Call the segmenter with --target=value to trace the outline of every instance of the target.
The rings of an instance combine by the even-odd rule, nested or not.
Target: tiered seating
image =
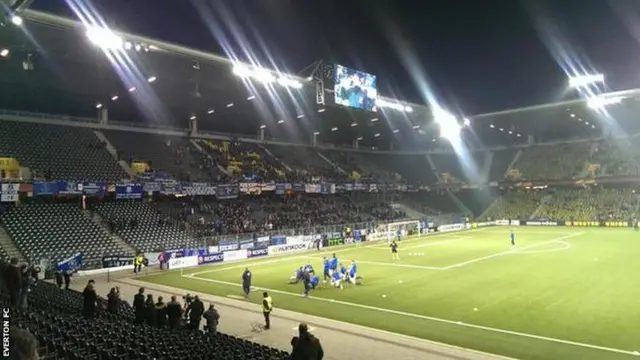
[[[493,157],[491,165],[489,172],[489,181],[499,181],[503,180],[510,164],[513,160],[516,152],[515,150],[500,150],[493,152]]]
[[[41,358],[47,360],[67,359],[74,360],[114,360],[118,359],[145,360],[159,359],[168,360],[182,360],[186,359],[201,360],[280,360],[289,357],[286,352],[220,333],[213,337],[196,330],[171,330],[144,325],[134,325],[132,309],[126,302],[122,302],[118,314],[110,314],[99,310],[95,319],[87,320],[79,316],[83,302],[83,294],[73,291],[63,291],[48,283],[40,282],[28,295],[29,310],[11,309],[11,325],[26,329],[34,335],[38,342],[38,351]],[[7,295],[2,298],[2,305],[7,307]]]
[[[511,191],[502,196],[502,197],[489,208],[483,216],[482,220],[511,219],[518,219],[525,220],[530,218],[540,206],[543,195],[542,193],[535,191]]]
[[[27,260],[36,260],[42,258],[61,261],[79,252],[82,253],[86,264],[90,266],[100,261],[104,254],[127,254],[127,250],[121,248],[111,240],[109,234],[91,220],[90,215],[84,214],[78,204],[64,203],[54,204],[25,204],[13,207],[2,216],[2,220],[5,224],[7,231]]]
[[[475,217],[479,216],[492,205],[499,196],[498,191],[494,188],[482,188],[484,189],[470,190],[461,190],[453,194],[472,212]]]
[[[297,146],[267,145],[267,147],[272,154],[278,158],[285,164],[296,172],[296,180],[306,180],[310,181],[314,178],[320,178],[326,180],[341,179],[346,177],[340,174],[336,169],[318,155],[315,149],[308,147]]]
[[[127,226],[116,231],[121,237],[136,247],[139,251],[156,251],[159,249],[175,249],[189,247],[196,247],[200,245],[187,233],[185,228],[180,228],[182,224],[177,222],[173,219],[163,216],[161,212],[147,203],[139,201],[119,201],[117,202],[106,202],[97,205],[96,209],[103,217],[108,222],[116,222],[123,221]],[[137,223],[133,227],[129,225],[132,219]]]
[[[453,183],[468,182],[480,182],[480,175],[483,170],[484,159],[485,153],[479,152],[470,153],[469,159],[460,160],[461,155],[453,154],[435,154],[429,155],[432,161],[443,182]]]
[[[405,194],[403,197],[403,202],[415,209],[429,216],[433,216],[445,214],[461,213],[461,211],[445,192],[433,191],[423,192]]]
[[[597,176],[636,176],[640,175],[640,156],[638,155],[640,150],[640,139],[636,138],[630,138],[628,139],[609,139],[598,142],[593,151],[589,163],[598,165],[595,174]]]
[[[10,121],[0,121],[0,157],[8,157],[17,158],[21,166],[29,168],[39,178],[46,176],[51,179],[58,180],[116,181],[129,177],[95,135],[91,129],[76,127],[36,124]]]
[[[553,196],[541,206],[537,213],[537,217],[548,218],[554,220],[577,221],[626,221],[637,218],[638,214],[638,207],[640,203],[637,195],[631,189],[616,189],[587,188],[583,189],[555,189],[547,191]]]
[[[286,170],[280,163],[262,150],[257,144],[232,141],[221,141],[198,139],[199,145],[213,157],[220,165],[224,167],[229,175],[238,179],[283,180],[286,178]]]
[[[376,162],[379,160],[376,154],[352,152],[333,150],[324,150],[320,152],[347,172],[352,179],[364,182],[383,183],[394,183],[402,180],[400,175],[379,166]]]
[[[201,154],[190,142],[188,138],[182,137],[173,137],[150,134],[108,130],[103,132],[112,144],[119,152],[120,158],[128,162],[137,161],[147,162],[152,170],[166,173],[178,180],[191,181],[214,181],[219,174],[216,167]]]
[[[378,163],[386,169],[399,174],[409,182],[419,184],[433,184],[437,182],[437,178],[428,161],[426,155],[406,155],[384,154],[377,154]]]
[[[589,157],[591,144],[587,142],[575,143],[526,147],[514,167],[519,171],[521,179],[567,179],[575,176],[582,172]]]

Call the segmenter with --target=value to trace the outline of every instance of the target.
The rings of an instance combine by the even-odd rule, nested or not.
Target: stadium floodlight
[[[595,110],[599,110],[609,105],[618,104],[622,101],[622,97],[609,97],[595,96],[588,99],[587,104],[589,107]]]
[[[280,121],[279,119],[277,123],[279,124],[283,124],[285,121],[281,119]]]
[[[114,33],[110,30],[105,28],[93,27],[88,27],[86,33],[87,36],[90,41],[97,46],[103,49],[114,50],[123,48],[124,42],[122,38]]]
[[[350,123],[352,124],[349,126],[354,127],[358,126],[357,122],[352,122],[354,123]]]
[[[594,74],[592,75],[585,75],[570,77],[568,81],[569,83],[569,87],[574,88],[582,87],[593,84],[598,83],[602,83],[605,79],[603,74]]]
[[[257,69],[254,71],[253,78],[254,78],[260,82],[265,83],[263,84],[268,84],[276,81],[276,77],[269,71],[265,69]]]
[[[289,78],[285,76],[282,76],[278,78],[278,83],[283,86],[296,89],[300,89],[304,86],[303,85],[302,83],[296,80]]]
[[[111,100],[114,101],[118,100],[119,96],[115,95],[111,97]]]
[[[405,112],[411,113],[413,112],[413,108],[409,106],[405,106],[404,109]]]
[[[103,106],[103,104],[99,103],[97,103],[96,106],[97,109],[101,109]]]
[[[234,106],[234,103],[229,103],[225,106],[228,108],[230,108]]]
[[[516,134],[517,137],[521,137],[521,134],[519,133]]]
[[[376,133],[375,132],[374,137],[376,137],[376,138],[381,136],[381,134],[380,133]]]
[[[207,112],[207,114],[213,114],[215,111],[213,109],[209,109]]]
[[[495,125],[494,124],[490,124],[489,127],[491,128],[495,128]]]
[[[5,48],[1,50],[0,51],[0,57],[1,57],[5,58],[9,56],[10,52],[10,50]]]
[[[247,100],[251,100],[255,99],[255,96],[253,95],[250,96],[249,97],[248,95]]]
[[[358,141],[362,141],[363,139],[363,137],[357,137],[356,140]]]
[[[412,128],[416,130],[417,130],[421,127],[418,125],[414,125]]]
[[[376,118],[373,118],[372,117],[371,122],[376,122],[380,119]]]
[[[266,128],[266,124],[265,126],[264,124],[260,126],[260,129],[265,129]]]
[[[14,14],[14,15],[11,16],[11,22],[16,26],[21,26],[23,23],[23,19],[19,16]]]
[[[251,76],[251,71],[247,66],[240,64],[235,64],[233,68],[233,73],[238,76],[243,77],[247,77]]]
[[[317,110],[318,113],[322,113],[326,111],[326,109],[322,108],[321,108]]]
[[[463,121],[464,126],[470,126],[470,120],[468,118],[464,118]]]
[[[439,125],[440,129],[440,137],[445,139],[452,140],[458,137],[461,131],[461,127],[458,123],[458,121],[454,115],[448,112],[441,108],[436,107],[433,112],[434,121]]]
[[[304,118],[304,115],[303,114],[299,114],[298,113],[297,118],[300,119]]]
[[[196,120],[197,119],[196,115],[191,115],[190,118],[190,120]]]
[[[124,43],[124,47],[126,50],[130,50],[133,46],[133,44],[129,41],[128,41]]]
[[[131,87],[127,90],[130,92],[132,92],[136,91],[136,87]]]
[[[312,134],[315,136],[321,135],[320,134],[320,132],[317,131]]]
[[[149,77],[147,81],[150,83],[152,83],[156,81],[157,79],[157,77],[156,76],[152,76],[150,77]]]
[[[333,132],[337,131],[338,129],[338,127],[332,127],[331,130]]]

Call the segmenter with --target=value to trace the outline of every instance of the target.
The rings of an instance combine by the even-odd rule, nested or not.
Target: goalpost
[[[376,231],[379,235],[376,237],[381,240],[386,239],[388,243],[397,238],[398,232],[399,230],[403,239],[408,236],[412,236],[416,235],[420,238],[422,234],[422,222],[419,220],[409,220],[405,221],[395,222],[384,224],[377,226]]]

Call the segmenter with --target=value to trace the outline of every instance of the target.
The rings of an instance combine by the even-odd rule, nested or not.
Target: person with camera
[[[209,309],[201,316],[206,320],[206,324],[205,331],[209,334],[213,336],[217,333],[217,327],[219,322],[220,316],[218,312],[215,308],[214,304],[210,304]]]
[[[114,287],[110,289],[110,291],[107,296],[107,311],[112,314],[117,314],[120,304],[120,291],[119,287]]]
[[[180,327],[180,323],[182,314],[182,307],[179,302],[177,302],[175,295],[171,297],[171,301],[167,304],[166,311],[168,319],[169,327],[172,329],[176,329]]]
[[[202,318],[204,311],[204,305],[197,294],[193,299],[193,300],[189,305],[186,312],[189,318],[189,328],[197,330],[200,328],[200,322]]]

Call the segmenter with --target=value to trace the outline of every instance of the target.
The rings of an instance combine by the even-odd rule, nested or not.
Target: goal
[[[412,236],[416,235],[421,238],[422,232],[421,226],[422,222],[418,220],[408,220],[410,221],[405,221],[382,224],[376,227],[376,233],[375,240],[383,240],[385,239],[389,242],[397,238],[398,232],[400,232],[402,239],[406,239],[408,236]]]

